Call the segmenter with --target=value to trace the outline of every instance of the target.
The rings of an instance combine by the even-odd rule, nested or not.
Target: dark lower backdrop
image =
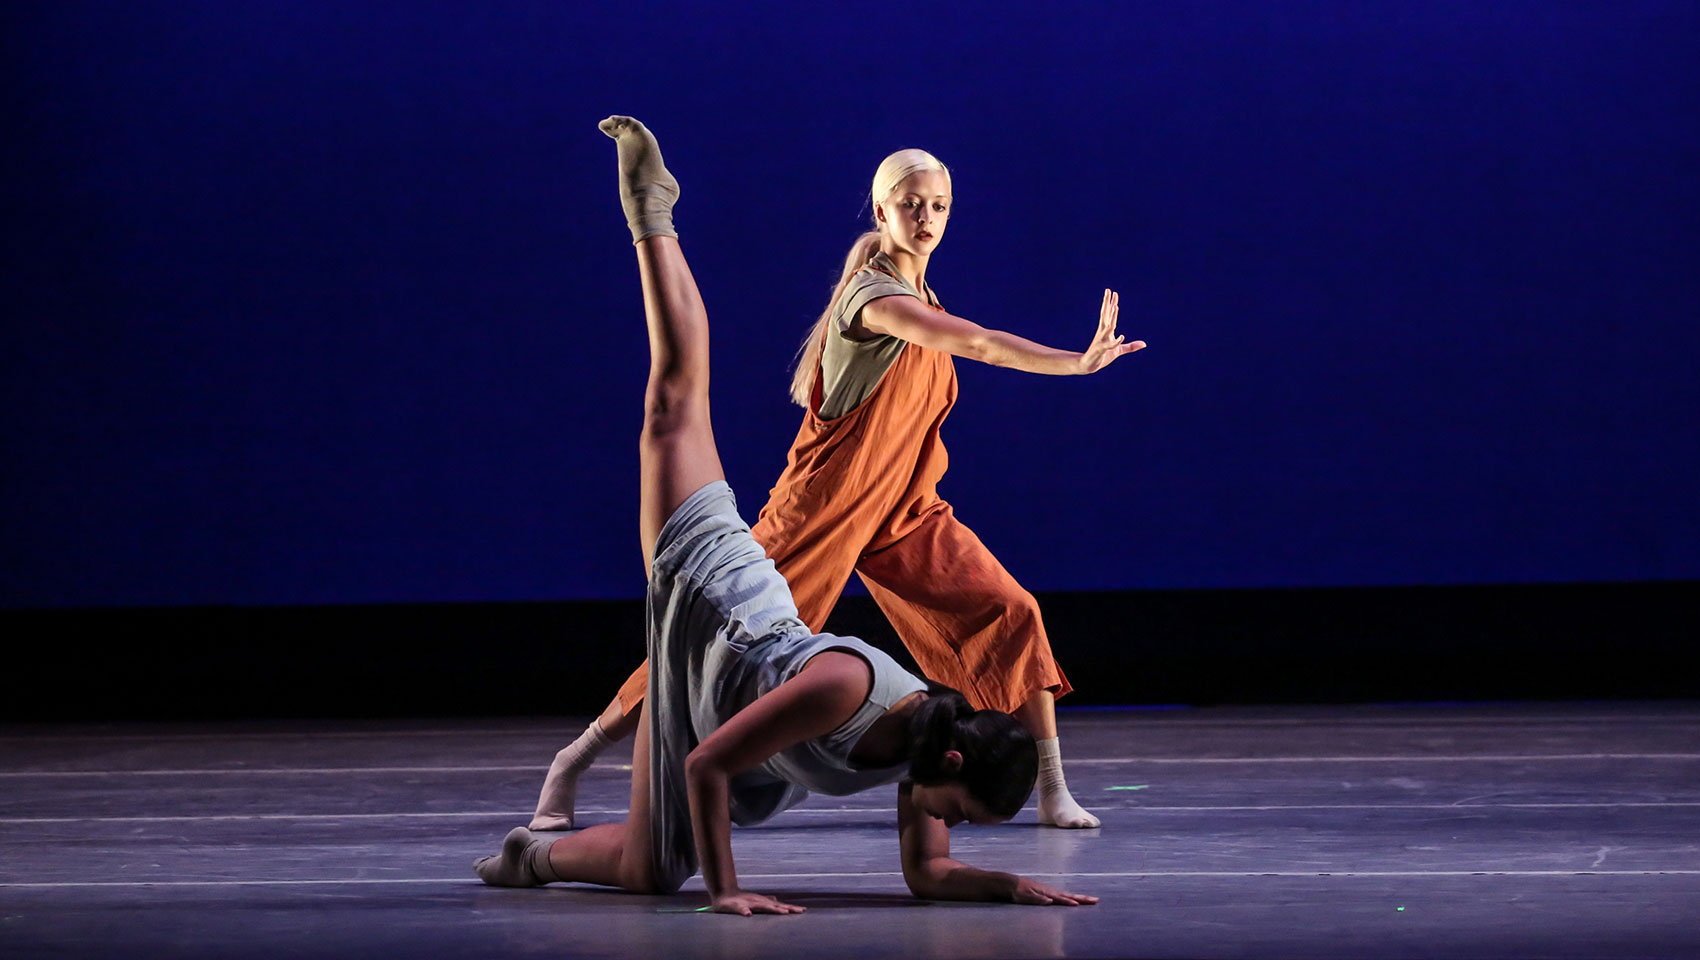
[[[1624,584],[1496,585],[1308,589],[1057,592],[1038,595],[1059,659],[1078,688],[1064,706],[1442,700],[1677,698],[1700,696],[1700,679],[1686,663],[1700,634],[1700,582]],[[13,649],[34,652],[14,659],[0,720],[52,720],[590,714],[599,711],[641,655],[643,640],[640,600],[587,602],[0,611],[0,627]],[[864,637],[910,662],[870,598],[850,595],[835,610],[828,630]]]

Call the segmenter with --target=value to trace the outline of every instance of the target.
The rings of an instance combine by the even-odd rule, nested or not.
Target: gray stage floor
[[[1038,829],[1029,810],[1010,825],[953,830],[956,854],[979,865],[1039,875],[1104,899],[1089,909],[929,903],[911,899],[898,872],[892,787],[849,798],[818,798],[764,826],[733,833],[744,885],[808,905],[805,916],[746,919],[693,912],[705,899],[697,880],[675,898],[641,897],[578,886],[509,891],[481,886],[468,865],[529,815],[543,767],[580,722],[516,720],[2,728],[0,742],[0,956],[11,957],[746,957],[1599,957],[1700,957],[1700,703],[1076,711],[1063,715],[1065,755],[1074,793],[1105,820],[1101,831]],[[622,816],[627,772],[607,761],[586,778],[580,810],[588,823]]]

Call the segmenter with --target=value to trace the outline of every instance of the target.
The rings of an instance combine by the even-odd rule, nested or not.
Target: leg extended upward
[[[616,116],[601,122],[600,129],[618,142],[620,195],[635,242],[643,295],[651,358],[640,447],[640,535],[647,569],[659,530],[674,510],[692,493],[708,483],[724,479],[709,418],[709,347],[706,309],[673,230],[670,210],[679,193],[676,181],[666,169],[654,136],[635,118]]]

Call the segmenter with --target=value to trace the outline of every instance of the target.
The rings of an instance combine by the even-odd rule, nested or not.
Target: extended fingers
[[[1044,893],[1048,899],[1044,902],[1053,905],[1063,905],[1070,906],[1096,904],[1098,897],[1051,889],[1046,889]]]
[[[1100,322],[1098,331],[1099,337],[1105,337],[1114,334],[1119,314],[1119,294],[1111,289],[1106,288],[1101,306]]]

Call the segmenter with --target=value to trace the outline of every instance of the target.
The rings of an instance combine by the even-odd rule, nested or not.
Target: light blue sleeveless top
[[[898,780],[907,772],[907,762],[888,768],[863,768],[852,765],[848,755],[873,723],[901,699],[925,688],[925,683],[904,670],[886,654],[857,639],[803,631],[770,635],[747,646],[731,638],[718,638],[705,655],[705,676],[714,679],[700,691],[693,709],[693,723],[700,736],[706,736],[736,712],[798,673],[813,656],[828,650],[840,650],[860,656],[871,665],[873,678],[869,695],[857,712],[837,729],[821,737],[798,743],[769,758],[756,770],[740,776],[733,791],[741,808],[737,822],[758,822],[800,801],[809,792],[844,796]],[[787,788],[774,795],[779,783]]]

